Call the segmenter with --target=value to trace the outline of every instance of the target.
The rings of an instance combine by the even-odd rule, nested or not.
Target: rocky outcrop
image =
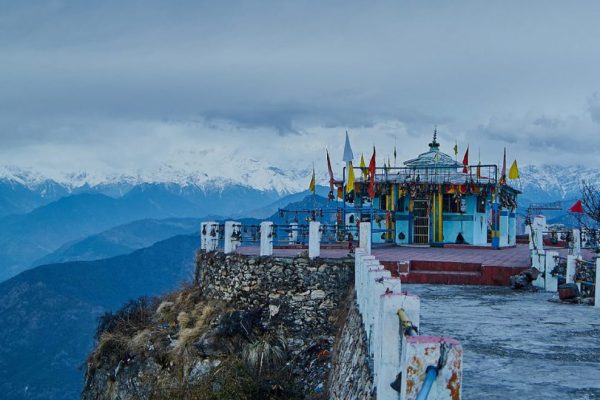
[[[325,259],[258,257],[199,252],[197,258],[194,285],[156,300],[152,309],[145,312],[137,325],[114,328],[115,324],[107,324],[107,330],[99,333],[98,347],[88,361],[83,399],[151,399],[174,398],[207,399],[296,398],[325,399],[332,362],[331,357],[336,335],[344,321],[345,300],[353,280],[353,259]],[[119,316],[118,321],[137,319]]]
[[[367,361],[368,355],[367,342],[362,323],[362,319],[354,300],[354,296],[350,296],[351,301],[348,302],[347,314],[344,320],[344,324],[337,339],[333,356],[331,373],[329,379],[328,398],[334,400],[373,399],[373,377]]]

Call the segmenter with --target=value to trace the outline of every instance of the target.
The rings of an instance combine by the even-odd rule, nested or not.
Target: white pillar
[[[288,236],[289,240],[289,245],[295,245],[298,241],[298,223],[294,222],[289,224],[289,232]]]
[[[208,229],[207,227],[208,223],[206,222],[201,222],[200,227],[200,246],[201,250],[206,250],[206,243],[208,236]]]
[[[553,276],[551,273],[554,269],[556,265],[556,261],[560,253],[551,251],[546,252],[545,267],[544,277],[545,277],[545,291],[556,292],[558,289],[558,281],[557,276]]]
[[[379,309],[374,307],[378,304],[378,297],[385,293],[385,287],[383,283],[384,279],[391,277],[391,272],[380,266],[380,268],[375,270],[371,269],[368,276],[365,300],[365,312],[364,321],[366,328],[367,338],[370,344],[369,348],[371,348],[372,341],[373,326],[375,319],[375,315]]]
[[[574,283],[574,277],[576,270],[576,256],[572,255],[568,255],[567,258],[566,270],[565,275],[566,283]]]
[[[543,289],[545,288],[545,281],[544,277],[546,253],[545,250],[532,250],[531,253],[532,263],[532,267],[537,269],[539,272],[538,277],[532,284],[536,287]]]
[[[217,250],[219,237],[219,226],[217,222],[213,221],[208,221],[203,223],[201,234],[201,242],[205,251],[209,252]]]
[[[577,257],[577,256],[581,255],[581,234],[579,229],[573,229],[573,255]]]
[[[371,231],[371,222],[361,222],[359,230],[360,230],[359,235],[359,247],[365,250],[366,254],[371,254],[371,244],[372,240]]]
[[[320,256],[320,222],[316,221],[311,221],[309,224],[309,244],[308,255],[310,259],[313,259]]]
[[[273,223],[269,221],[263,221],[260,225],[260,256],[271,256],[273,253]]]
[[[532,226],[530,225],[526,225],[525,228],[525,234],[527,234],[529,239],[529,244],[528,242],[529,248],[529,250],[533,250],[534,248],[533,236],[532,231],[533,233]]]
[[[596,264],[595,285],[595,290],[594,305],[596,308],[600,308],[600,257],[596,259]]]
[[[240,236],[241,232],[241,223],[234,221],[226,221],[224,229],[224,253],[227,254],[233,253],[241,244]]]
[[[390,385],[395,379],[400,370],[401,366],[400,340],[401,342],[399,317],[397,315],[398,308],[402,308],[404,299],[402,296],[395,294],[390,294],[382,297],[380,304],[378,323],[378,339],[380,342],[380,346],[374,356],[374,364],[377,364],[377,378],[374,382],[376,386],[377,394],[377,399],[399,399],[400,393],[396,392]]]

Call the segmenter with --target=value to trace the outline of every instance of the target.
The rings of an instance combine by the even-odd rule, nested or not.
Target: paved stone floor
[[[464,350],[463,400],[498,399],[526,399],[530,400],[555,399],[600,400],[600,310],[590,306],[559,304],[547,301],[554,295],[543,292],[516,292],[504,287],[475,286],[417,285],[406,284],[403,289],[421,295],[421,333],[425,335],[447,335],[461,340]]]
[[[427,261],[443,261],[477,263],[490,266],[525,267],[530,265],[528,245],[521,244],[515,247],[498,250],[470,248],[457,248],[447,247],[443,248],[423,247],[388,247],[374,248],[372,253],[381,261],[408,261],[412,260]],[[347,256],[347,249],[321,249],[321,258],[338,258]],[[274,249],[274,256],[292,257],[308,250],[294,249]],[[241,254],[258,255],[259,247],[243,247],[238,250]],[[556,249],[564,257],[567,253],[567,249]],[[588,259],[588,254],[584,252],[584,257]]]

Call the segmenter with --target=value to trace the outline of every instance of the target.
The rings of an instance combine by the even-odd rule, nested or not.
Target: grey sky
[[[274,165],[299,167],[322,159],[322,148],[327,145],[336,157],[341,156],[344,130],[349,129],[357,154],[375,144],[383,157],[397,141],[400,159],[407,159],[424,150],[436,123],[447,152],[456,138],[462,147],[480,148],[484,161],[499,161],[503,145],[522,163],[588,163],[598,168],[597,155],[600,150],[600,2],[590,1],[540,1],[240,2],[190,2],[1,1],[0,6],[0,162],[42,169],[120,169],[147,168],[180,160],[182,152],[192,154],[216,148],[223,154],[260,158]]]

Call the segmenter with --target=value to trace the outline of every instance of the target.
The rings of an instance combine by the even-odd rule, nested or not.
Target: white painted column
[[[298,241],[298,223],[294,222],[289,224],[289,228],[290,230],[288,234],[289,241],[289,245],[295,245]]]
[[[205,225],[202,230],[202,238],[201,240],[204,244],[204,250],[208,252],[216,251],[218,246],[219,234],[219,226],[217,222],[213,221],[209,221],[204,223]]]
[[[574,279],[573,278],[575,274],[576,268],[576,256],[572,255],[568,255],[567,258],[566,270],[565,275],[566,283],[574,283]]]
[[[400,399],[400,394],[391,388],[390,384],[395,380],[397,375],[400,371],[401,365],[400,343],[401,339],[399,319],[397,315],[397,310],[403,307],[404,297],[397,294],[389,294],[383,296],[380,302],[378,338],[381,346],[374,356],[374,364],[377,364],[377,378],[374,382],[377,389],[377,399]]]
[[[239,237],[240,232],[241,234],[241,223],[234,221],[226,221],[224,229],[224,253],[227,254],[233,253],[241,244]]]
[[[537,279],[532,282],[533,286],[543,289],[545,288],[545,283],[544,274],[546,265],[545,264],[546,254],[545,250],[531,250],[532,262],[532,268],[536,268],[540,272]]]
[[[560,253],[553,251],[546,252],[545,267],[544,277],[545,277],[545,291],[556,292],[558,289],[558,280],[557,276],[553,276],[551,273],[553,269],[554,269],[556,265],[556,261]]]
[[[375,315],[378,311],[377,305],[379,296],[385,293],[385,287],[383,283],[384,279],[391,277],[391,272],[385,269],[381,266],[377,269],[370,269],[368,276],[365,301],[366,301],[365,308],[365,314],[364,323],[366,328],[367,338],[370,344],[369,347],[371,350],[373,339],[372,335],[374,330],[373,326],[375,319]]]
[[[201,250],[206,250],[206,243],[208,235],[208,227],[207,229],[208,222],[201,222],[200,227],[200,246]]]
[[[316,221],[311,221],[309,224],[309,244],[308,255],[310,259],[313,259],[320,256],[320,222]]]
[[[581,255],[581,246],[582,248],[581,241],[581,233],[579,229],[573,229],[572,233],[573,235],[573,255],[577,257]]]
[[[595,292],[594,305],[596,308],[600,308],[600,258],[596,258],[596,264],[595,285]]]
[[[273,223],[269,221],[263,221],[260,225],[260,256],[271,256],[273,253]]]
[[[509,245],[509,221],[508,210],[500,208],[500,213],[499,225],[500,237],[500,247],[505,247]]]
[[[360,230],[359,235],[359,247],[365,250],[366,254],[371,254],[371,244],[372,240],[371,231],[371,222],[361,222],[359,230]]]
[[[533,236],[532,232],[532,226],[530,225],[526,225],[525,228],[525,234],[527,234],[529,239],[529,244],[528,242],[529,250],[533,250],[534,248]]]

